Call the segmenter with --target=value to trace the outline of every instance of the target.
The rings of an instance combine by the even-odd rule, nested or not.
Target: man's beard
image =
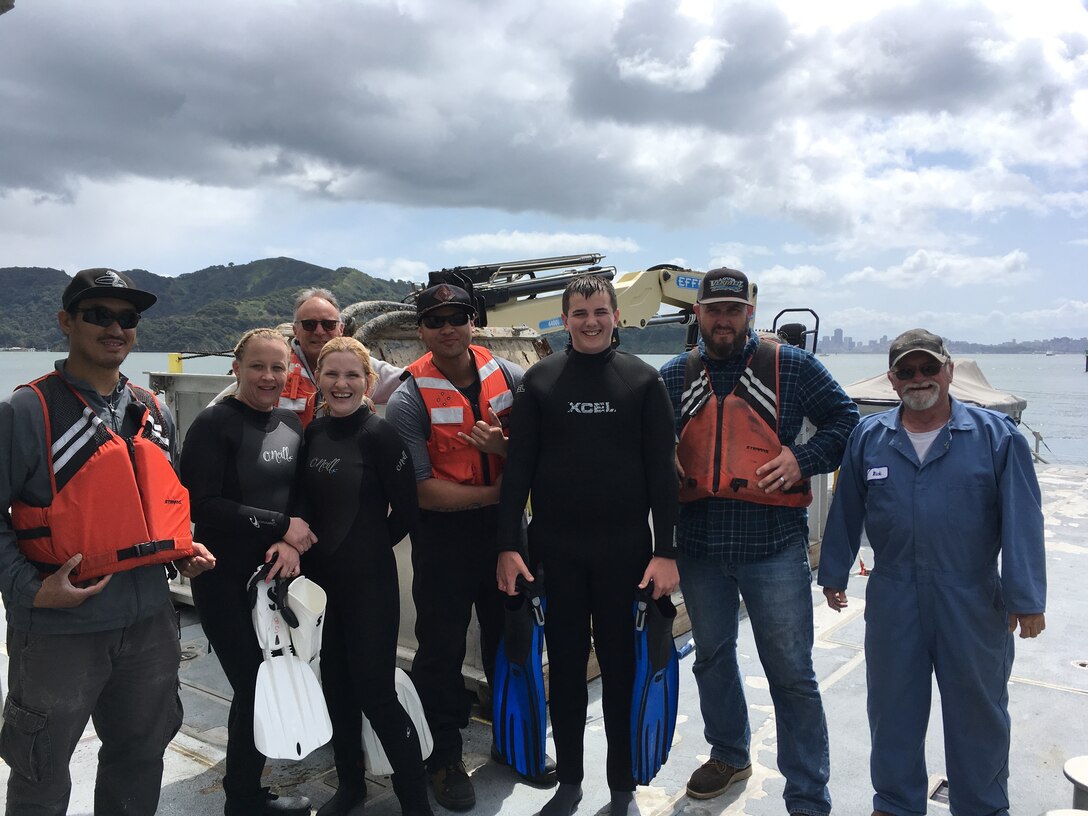
[[[922,390],[905,390],[900,396],[904,405],[911,410],[916,411],[925,411],[935,406],[940,398],[940,389],[934,383],[933,387]]]
[[[701,329],[701,335],[705,346],[713,359],[731,359],[740,355],[743,351],[748,339],[747,333],[735,335],[732,340],[714,338],[712,329],[710,332]]]

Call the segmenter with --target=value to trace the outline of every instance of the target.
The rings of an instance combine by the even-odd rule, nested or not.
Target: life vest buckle
[[[743,488],[748,487],[748,480],[742,478],[736,477],[731,480],[730,485],[731,489],[735,492],[739,492]]]

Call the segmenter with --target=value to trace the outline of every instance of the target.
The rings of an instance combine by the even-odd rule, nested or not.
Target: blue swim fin
[[[648,785],[667,759],[672,743],[677,718],[679,674],[679,660],[673,637],[673,626],[677,610],[668,596],[652,600],[652,586],[637,591],[634,605],[635,627],[635,676],[631,710],[632,771],[636,784]]]
[[[503,637],[499,645],[495,662],[492,722],[495,747],[506,763],[523,776],[538,776],[545,771],[546,702],[543,674],[544,626],[545,604],[543,578],[539,571],[531,584],[518,577],[518,594],[506,599]]]

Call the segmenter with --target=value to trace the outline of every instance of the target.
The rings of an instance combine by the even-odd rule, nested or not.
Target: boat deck
[[[1049,587],[1048,629],[1037,641],[1019,641],[1010,690],[1013,739],[1010,786],[1013,814],[1028,816],[1071,805],[1072,788],[1061,772],[1066,759],[1088,753],[1088,605],[1084,591],[1088,565],[1088,470],[1040,464],[1047,528]],[[681,661],[680,713],[671,757],[651,786],[638,788],[637,801],[644,816],[782,815],[783,780],[776,770],[776,738],[773,708],[749,628],[742,623],[739,651],[747,688],[752,728],[753,776],[715,800],[695,801],[683,793],[688,774],[707,758],[690,656]],[[871,812],[865,682],[863,577],[856,577],[848,590],[852,600],[849,611],[839,616],[826,607],[818,587],[813,588],[816,627],[815,668],[823,690],[830,732],[832,765],[831,788],[835,813],[866,816]],[[221,779],[230,691],[197,623],[191,621],[181,630],[185,659],[180,673],[186,713],[184,728],[168,749],[160,813],[172,816],[211,816],[222,812]],[[466,732],[466,762],[473,775],[478,798],[474,814],[516,816],[535,814],[551,793],[518,783],[512,772],[489,763],[490,725],[476,717]],[[333,794],[336,781],[327,746],[300,763],[269,761],[266,782],[277,789],[304,793],[318,806]],[[609,793],[602,771],[605,748],[599,680],[591,681],[586,733],[587,775],[578,814],[596,814],[607,805]],[[73,759],[74,790],[69,813],[91,813],[97,741],[90,727]],[[400,810],[386,777],[372,780],[365,813],[375,816],[394,816]],[[935,789],[943,774],[942,724],[935,705],[926,750]],[[946,805],[932,800],[928,816],[949,813]],[[6,780],[7,768],[0,762],[0,784]],[[0,655],[0,664],[6,678],[6,655]],[[447,812],[435,804],[436,815]],[[862,556],[871,565],[871,552]]]

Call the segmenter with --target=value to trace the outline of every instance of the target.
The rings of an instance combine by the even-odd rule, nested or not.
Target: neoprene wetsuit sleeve
[[[658,376],[645,391],[643,407],[643,454],[648,496],[650,497],[654,538],[654,556],[676,558],[674,531],[678,513],[678,484],[675,467],[675,440],[672,405],[662,379]]]
[[[526,557],[524,532],[522,525],[523,515],[529,496],[534,475],[536,471],[540,436],[540,403],[532,388],[533,377],[531,368],[517,387],[509,424],[509,441],[506,461],[504,466],[497,519],[497,548],[499,552],[516,551]]]
[[[373,416],[368,422],[375,423],[382,459],[378,471],[391,509],[386,521],[391,547],[396,546],[415,526],[419,513],[417,486],[411,455],[393,424]]]
[[[288,529],[290,521],[288,514],[245,504],[226,498],[225,479],[236,467],[230,456],[231,447],[225,437],[225,431],[230,423],[222,421],[224,415],[213,406],[198,415],[187,432],[180,463],[180,479],[190,493],[191,516],[194,523],[207,525],[221,531],[243,533],[249,537],[256,536],[269,545],[281,538]]]

